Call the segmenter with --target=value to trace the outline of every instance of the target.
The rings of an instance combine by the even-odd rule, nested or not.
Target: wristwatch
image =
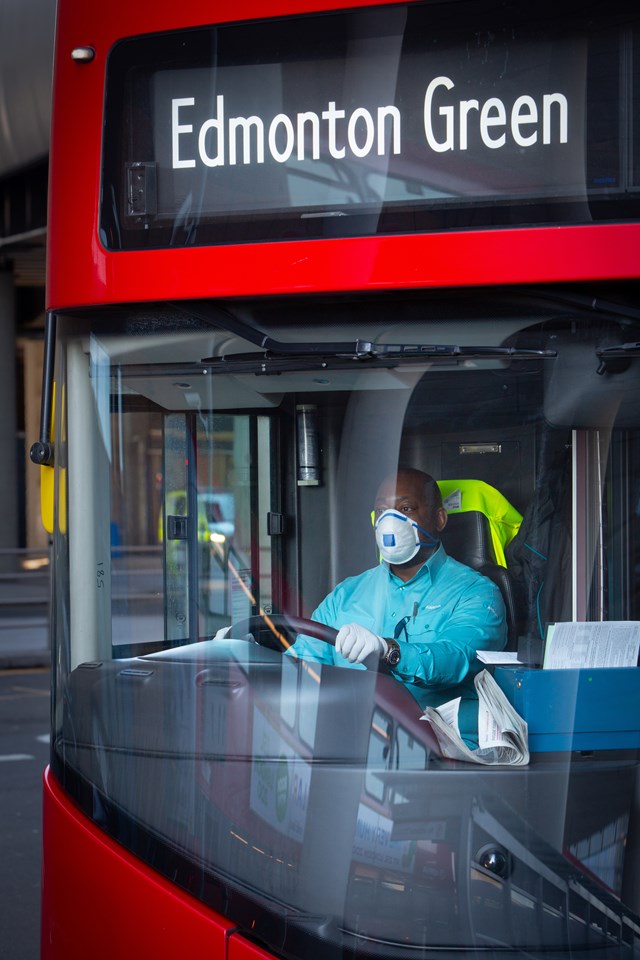
[[[387,645],[387,652],[382,658],[384,663],[393,668],[397,666],[401,657],[401,652],[399,644],[395,640],[384,638]]]

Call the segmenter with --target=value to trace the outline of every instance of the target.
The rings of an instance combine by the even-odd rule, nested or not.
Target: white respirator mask
[[[404,514],[392,509],[388,509],[381,514],[375,522],[375,532],[376,542],[382,559],[390,564],[399,565],[406,563],[414,558],[418,553],[421,547],[437,547],[440,541]]]

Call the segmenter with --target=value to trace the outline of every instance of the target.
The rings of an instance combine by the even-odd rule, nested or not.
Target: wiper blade
[[[476,345],[467,346],[440,344],[372,344],[369,356],[388,358],[392,357],[423,358],[472,358],[476,359],[487,358],[507,358],[526,359],[549,358],[557,357],[556,351],[545,349],[529,349],[510,347]]]
[[[317,354],[309,352],[281,355],[273,351],[242,352],[207,358],[191,362],[115,365],[114,372],[125,373],[127,377],[163,378],[168,376],[182,378],[230,374],[236,375],[249,374],[260,376],[276,375],[294,371],[300,372],[322,370],[365,370],[396,369],[404,364],[430,360],[454,363],[466,359],[497,359],[528,360],[556,357],[556,351],[495,347],[462,347],[450,345],[397,345],[373,345],[369,353],[356,355],[353,351],[346,353],[338,352],[331,354],[325,349]]]
[[[227,364],[252,361],[256,363],[273,363],[284,358],[308,359],[312,357],[325,360],[393,361],[419,359],[528,359],[553,358],[557,356],[556,351],[545,349],[528,349],[494,346],[465,346],[442,344],[376,344],[362,339],[351,343],[283,343],[266,338],[270,342],[264,353],[237,353],[216,357],[202,358],[201,363],[211,365]]]
[[[595,351],[597,359],[600,361],[596,371],[598,375],[621,373],[627,370],[631,362],[630,357],[636,356],[640,355],[640,342],[636,341],[632,341],[600,348]]]
[[[634,342],[628,342],[612,346],[597,349],[596,354],[599,358],[616,357],[622,357],[635,354],[640,354],[640,344],[639,340]]]
[[[353,341],[336,341],[292,342],[276,340],[261,330],[222,310],[224,321],[217,321],[208,315],[205,305],[190,303],[188,308],[175,304],[179,310],[220,329],[227,329],[265,351],[264,357],[258,359],[267,362],[276,357],[320,357],[363,360],[374,359],[417,358],[451,359],[464,358],[502,358],[525,359],[556,358],[556,351],[544,349],[524,349],[513,347],[489,346],[464,346],[448,344],[382,344],[359,338]],[[202,359],[202,363],[213,364],[224,358],[210,357]],[[230,360],[238,355],[230,354],[226,356]]]
[[[195,376],[235,375],[250,374],[260,376],[277,375],[281,373],[328,370],[366,370],[397,369],[403,365],[423,360],[445,361],[456,363],[462,359],[508,359],[527,360],[556,357],[555,351],[489,347],[445,347],[438,345],[414,348],[406,345],[386,345],[392,348],[391,352],[382,351],[358,357],[353,354],[317,354],[281,355],[271,352],[246,352],[202,359],[198,361],[170,363],[116,364],[112,369],[112,376],[125,374],[128,378],[187,378]]]

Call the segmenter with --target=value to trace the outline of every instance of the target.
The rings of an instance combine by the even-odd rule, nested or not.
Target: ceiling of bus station
[[[44,287],[46,235],[46,188],[51,108],[51,93],[55,8],[55,0],[0,0],[0,265],[11,268],[15,286],[19,289]]]
[[[47,155],[49,146],[49,134],[55,3],[50,0],[0,0],[0,178],[33,164]]]

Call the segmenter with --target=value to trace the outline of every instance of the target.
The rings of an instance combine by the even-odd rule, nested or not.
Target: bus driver
[[[383,563],[339,583],[312,614],[312,619],[338,629],[335,647],[306,636],[299,636],[289,652],[302,658],[349,667],[364,667],[383,660],[406,686],[421,706],[437,705],[456,696],[476,700],[472,679],[481,667],[475,652],[480,649],[501,650],[506,644],[506,614],[500,591],[492,581],[447,555],[439,537],[448,520],[438,485],[430,475],[415,469],[400,469],[397,474],[387,478],[379,489],[375,504],[375,537]]]

